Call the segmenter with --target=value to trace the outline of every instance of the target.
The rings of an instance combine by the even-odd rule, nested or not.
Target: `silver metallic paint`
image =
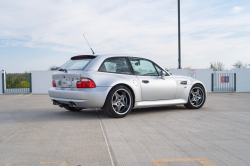
[[[176,82],[174,78],[170,76],[165,76],[165,79],[163,79],[159,76],[137,76],[137,77],[139,80],[141,86],[142,96],[143,101],[149,101],[164,100],[168,100],[175,99],[176,91]],[[150,81],[147,83],[143,83],[143,79],[144,80]]]

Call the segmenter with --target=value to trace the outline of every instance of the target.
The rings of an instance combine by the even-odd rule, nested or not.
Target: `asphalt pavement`
[[[31,95],[27,94],[15,95],[0,95],[0,165],[7,166],[109,166],[216,166],[250,166],[250,111],[249,107],[250,103],[250,93],[212,93],[208,95],[205,105],[200,110],[190,110],[181,105],[179,106],[173,106],[132,110],[130,114],[124,118],[120,119],[109,118],[101,110],[87,109],[80,112],[71,112],[57,106],[53,106],[48,95]]]

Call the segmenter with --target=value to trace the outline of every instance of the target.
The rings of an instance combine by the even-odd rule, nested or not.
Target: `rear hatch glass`
[[[92,59],[82,59],[80,60],[71,60],[64,64],[61,68],[61,69],[72,70],[83,70],[86,66]]]
[[[57,88],[58,87],[67,88],[75,88],[76,86],[77,81],[79,81],[81,73],[84,69],[95,57],[96,56],[90,56],[86,57],[75,57],[71,58],[68,62],[61,66],[57,72],[53,74],[53,79],[56,83]]]

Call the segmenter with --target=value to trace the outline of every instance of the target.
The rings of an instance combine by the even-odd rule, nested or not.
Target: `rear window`
[[[79,60],[71,60],[66,63],[61,67],[62,69],[71,70],[80,70],[84,69],[87,65],[92,59],[83,59]]]

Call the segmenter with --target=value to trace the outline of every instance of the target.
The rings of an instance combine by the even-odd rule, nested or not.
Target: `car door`
[[[143,101],[167,100],[174,99],[176,94],[176,82],[172,77],[167,74],[163,80],[159,75],[160,70],[162,70],[161,68],[153,63],[149,60],[141,58],[135,58],[129,57],[131,64],[136,76],[138,77],[141,86],[142,94]]]

